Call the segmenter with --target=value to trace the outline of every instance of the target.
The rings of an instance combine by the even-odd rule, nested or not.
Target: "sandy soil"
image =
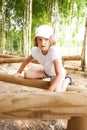
[[[0,121],[0,130],[64,130],[66,127],[66,121],[62,120],[36,120],[38,121],[32,120],[4,120]],[[1,94],[3,92],[19,92],[34,91],[38,91],[38,89],[33,88],[29,88],[29,87],[15,84],[7,83],[0,81],[0,90]],[[67,70],[67,74],[71,76],[74,83],[74,86],[81,87],[87,87],[87,72],[78,71],[72,70]],[[16,63],[14,64],[1,64],[0,67],[0,73],[7,73],[12,74],[16,72],[20,65],[20,63]],[[65,66],[68,65],[68,66],[71,65],[73,67],[79,67],[79,70],[81,69],[80,67],[81,66],[76,63],[66,63]],[[38,67],[39,66],[36,66],[36,70]]]

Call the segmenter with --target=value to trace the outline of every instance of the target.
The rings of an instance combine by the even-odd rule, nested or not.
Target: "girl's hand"
[[[47,91],[54,92],[55,91],[55,87],[53,86],[49,86],[51,87],[48,87]]]
[[[21,76],[21,73],[16,73],[13,75],[13,79],[16,80]]]

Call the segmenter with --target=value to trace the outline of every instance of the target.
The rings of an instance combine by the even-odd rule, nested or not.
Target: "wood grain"
[[[30,118],[48,119],[52,118],[53,119],[66,117],[83,116],[87,116],[87,94],[79,93],[70,93],[68,92],[64,93],[46,92],[26,92],[24,93],[0,93],[0,119],[28,119]]]

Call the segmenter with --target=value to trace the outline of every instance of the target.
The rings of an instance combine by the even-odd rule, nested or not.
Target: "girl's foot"
[[[65,79],[68,78],[70,81],[69,85],[73,85],[72,78],[70,76],[66,76]]]

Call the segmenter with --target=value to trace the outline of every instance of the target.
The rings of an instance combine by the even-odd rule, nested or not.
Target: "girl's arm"
[[[32,55],[29,56],[29,57],[25,59],[23,63],[21,65],[16,74],[14,74],[14,78],[16,81],[18,77],[19,78],[20,77],[22,72],[28,63],[32,61],[33,59]]]
[[[27,64],[33,60],[33,58],[31,54],[28,58],[26,58],[20,67],[18,71],[18,73],[21,73],[24,69]]]
[[[51,80],[50,84],[51,82],[49,89],[47,90],[51,91],[55,91],[60,92],[62,91],[62,86],[66,73],[66,72],[62,65],[62,59],[60,58],[61,59],[57,59],[53,61],[54,66],[56,75],[54,79],[51,79]]]

